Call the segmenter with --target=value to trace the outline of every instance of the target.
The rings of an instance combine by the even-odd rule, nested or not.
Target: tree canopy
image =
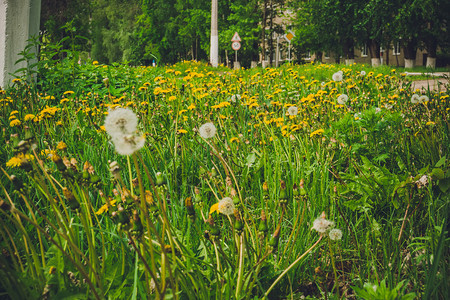
[[[445,0],[402,1],[374,0],[234,0],[220,0],[219,5],[219,55],[223,63],[234,60],[234,52],[231,48],[231,38],[236,31],[242,39],[239,59],[244,66],[249,66],[251,61],[258,61],[260,57],[273,61],[277,38],[290,29],[295,31],[296,37],[293,41],[294,50],[299,60],[307,52],[314,52],[320,56],[323,52],[334,53],[335,58],[353,59],[356,46],[368,45],[372,57],[379,57],[380,47],[386,47],[395,41],[403,45],[406,58],[414,55],[417,48],[426,49],[430,56],[435,56],[438,48],[449,53],[448,14],[450,3]],[[136,65],[156,63],[173,63],[183,60],[209,60],[211,1],[207,0],[42,0],[41,31],[46,42],[57,42],[67,36],[69,27],[77,39],[64,40],[63,47],[73,47],[95,60],[105,63],[124,62]],[[278,21],[283,14],[285,23],[282,27]]]

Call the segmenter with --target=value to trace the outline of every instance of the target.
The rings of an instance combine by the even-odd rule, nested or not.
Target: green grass
[[[223,68],[215,69],[198,62],[184,62],[171,66],[153,68],[97,65],[90,62],[80,66],[70,59],[61,61],[40,60],[37,82],[27,82],[24,76],[1,94],[2,128],[0,154],[2,160],[0,245],[3,250],[0,294],[18,297],[14,285],[23,284],[23,294],[35,298],[45,294],[58,299],[72,294],[87,298],[138,299],[149,297],[188,299],[239,299],[300,297],[344,299],[378,292],[374,297],[446,297],[448,241],[445,237],[449,198],[450,170],[449,156],[449,93],[426,92],[429,102],[411,104],[410,80],[401,75],[402,71],[384,67],[373,69],[367,66],[308,65],[234,71]],[[127,139],[145,137],[145,146],[129,156],[118,155],[115,142],[104,129],[104,117],[112,107],[127,107],[137,115],[139,122],[136,132],[128,133]],[[340,241],[330,240],[327,228],[322,233],[312,230],[314,220],[321,218],[322,214],[344,233]],[[232,215],[209,211],[221,200],[230,196],[236,208]],[[212,122],[218,131],[213,138],[205,139],[198,134],[201,124]],[[336,103],[339,94],[347,94],[349,99],[345,104]],[[340,69],[344,80],[335,83],[331,78]],[[290,106],[297,106],[298,113],[291,117],[287,111]],[[111,161],[117,161],[120,171],[111,169]]]

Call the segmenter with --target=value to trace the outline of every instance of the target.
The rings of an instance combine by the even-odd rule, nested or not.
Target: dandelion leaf
[[[249,168],[252,167],[256,160],[256,155],[253,151],[253,153],[249,154],[246,159],[246,164]]]
[[[436,163],[435,168],[439,168],[443,166],[445,164],[446,160],[446,156],[444,156]]]
[[[431,173],[430,176],[431,176],[433,180],[440,180],[445,179],[445,174],[443,170],[439,168],[433,168]]]
[[[450,177],[440,180],[438,186],[442,193],[446,193],[450,188]]]

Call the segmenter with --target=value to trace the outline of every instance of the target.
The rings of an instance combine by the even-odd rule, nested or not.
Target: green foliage
[[[306,297],[354,295],[349,286],[386,277],[385,293],[395,290],[400,294],[445,295],[435,286],[444,287],[447,240],[443,238],[448,202],[448,132],[444,129],[450,108],[447,94],[428,92],[428,103],[412,103],[408,80],[390,68],[371,69],[366,66],[296,65],[273,68],[232,71],[224,67],[214,68],[199,62],[182,62],[166,67],[132,67],[122,64],[107,65],[89,60],[79,65],[77,51],[68,51],[60,44],[45,45],[35,73],[25,68],[11,87],[0,93],[0,118],[4,131],[0,134],[2,166],[0,212],[1,276],[7,277],[1,292],[15,294],[11,287],[30,277],[19,297],[47,294],[51,297],[131,298],[162,297],[198,299],[286,297],[302,294]],[[125,137],[126,144],[145,134],[145,145],[131,156],[118,155],[117,140],[105,132],[105,115],[118,106],[133,110],[139,120],[136,130]],[[330,240],[328,229],[318,233],[310,229],[324,219],[334,222],[334,229],[342,230],[341,240]],[[229,216],[217,211],[219,201],[229,196],[237,211]],[[199,134],[200,125],[214,123],[217,133],[207,140]],[[344,81],[332,81],[332,74],[342,70]],[[341,105],[336,99],[345,92],[349,100]],[[32,52],[23,51],[24,59],[34,60]],[[406,279],[410,284],[396,287]],[[426,273],[429,265],[435,275]],[[27,78],[37,76],[36,82]]]
[[[379,285],[373,285],[369,283],[365,283],[363,288],[353,287],[357,295],[363,299],[386,300],[412,300],[416,298],[416,293],[409,293],[404,295],[404,291],[406,287],[405,281],[399,282],[394,288],[390,289],[386,284],[387,284],[385,280],[382,280]]]

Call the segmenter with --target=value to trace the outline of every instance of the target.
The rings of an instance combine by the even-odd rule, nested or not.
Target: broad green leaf
[[[439,168],[444,165],[444,164],[446,160],[446,156],[444,156],[436,163],[435,167],[438,168]]]
[[[444,193],[446,193],[450,188],[450,178],[444,178],[446,179],[439,180],[439,182],[438,186],[440,190]]]
[[[254,163],[256,159],[256,154],[254,153],[252,153],[248,155],[246,159],[246,165],[249,167],[251,167]]]
[[[443,170],[439,168],[434,168],[431,173],[430,176],[431,176],[433,180],[440,180],[445,178],[445,174]]]

